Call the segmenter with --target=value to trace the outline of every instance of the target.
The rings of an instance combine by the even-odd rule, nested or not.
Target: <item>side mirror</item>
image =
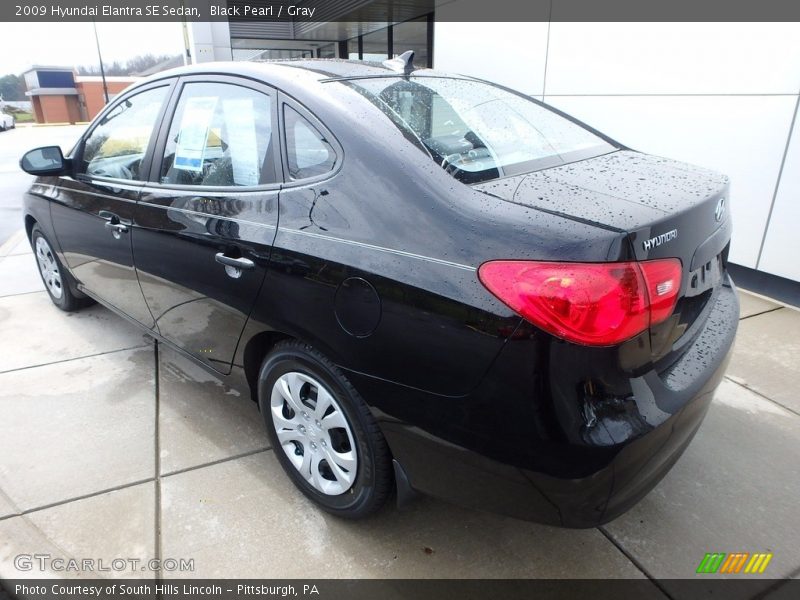
[[[55,175],[60,175],[66,173],[69,167],[69,160],[64,158],[60,147],[56,146],[48,146],[31,150],[25,153],[20,160],[20,166],[22,170],[32,175],[40,176]]]

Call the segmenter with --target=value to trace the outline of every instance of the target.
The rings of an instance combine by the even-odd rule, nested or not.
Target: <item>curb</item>
[[[11,253],[10,252],[25,238],[25,230],[20,230],[15,233],[11,235],[7,241],[0,246],[0,261]]]
[[[67,122],[47,123],[26,122],[22,123],[18,122],[15,124],[15,128],[18,129],[32,128],[53,127],[76,126],[85,126],[91,123],[87,121],[82,121],[80,122],[71,123]]]
[[[74,126],[83,126],[89,124],[88,120],[87,122],[82,121],[80,122],[71,123],[69,122],[47,123],[36,123],[26,124],[26,126],[31,127],[51,127]]]
[[[742,293],[746,294],[750,296],[762,299],[778,305],[783,308],[785,308],[800,312],[800,308],[784,302],[780,300],[755,292],[742,288],[737,287],[737,291],[741,294]],[[760,315],[758,314],[754,315],[751,316],[756,317]]]

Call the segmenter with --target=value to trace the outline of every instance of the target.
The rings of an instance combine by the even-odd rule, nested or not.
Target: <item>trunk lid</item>
[[[654,360],[676,353],[698,333],[707,315],[711,300],[722,283],[726,265],[731,226],[727,200],[729,185],[727,177],[714,172],[668,159],[622,150],[590,159],[532,173],[500,179],[475,185],[475,189],[513,203],[619,232],[626,240],[632,260],[646,260],[672,257],[681,259],[683,275],[679,298],[673,316],[650,330],[652,355]]]

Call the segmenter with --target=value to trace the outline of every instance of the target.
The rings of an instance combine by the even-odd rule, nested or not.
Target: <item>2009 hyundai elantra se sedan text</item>
[[[405,55],[382,64],[329,60],[205,64],[166,72],[145,79],[111,101],[65,158],[57,146],[32,150],[20,161],[25,170],[39,176],[25,197],[25,224],[47,290],[56,306],[70,312],[97,300],[224,378],[245,380],[263,414],[276,456],[295,485],[322,508],[344,517],[361,517],[376,511],[394,492],[402,503],[418,491],[465,505],[567,527],[591,527],[615,518],[644,496],[678,459],[700,426],[726,366],[737,326],[738,297],[726,269],[731,230],[727,178],[692,166],[635,152],[536,100],[484,81],[419,68]]]

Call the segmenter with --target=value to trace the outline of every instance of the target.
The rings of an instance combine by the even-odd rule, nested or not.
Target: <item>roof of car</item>
[[[268,76],[271,82],[275,80],[290,79],[296,82],[298,78],[308,81],[321,81],[373,77],[403,77],[403,74],[378,62],[347,60],[342,59],[291,59],[287,60],[259,60],[201,63],[168,70],[152,76],[148,80],[177,76],[206,73],[235,74],[258,78]],[[425,68],[417,68],[411,73],[414,76],[462,77]]]
[[[258,63],[276,65],[306,70],[318,74],[326,79],[344,79],[370,77],[395,76],[403,76],[402,72],[397,71],[380,62],[339,59],[293,59],[289,60],[255,60],[251,62]],[[418,67],[411,73],[415,75],[428,75],[432,74],[445,75],[426,68]]]
[[[380,63],[337,59],[294,59],[296,60],[207,62],[166,70],[142,79],[130,89],[168,78],[203,75],[230,75],[244,77],[265,83],[276,88],[303,103],[309,103],[313,99],[317,106],[331,100],[337,96],[339,91],[338,86],[329,86],[325,83],[372,78],[404,78],[406,75]],[[415,70],[410,73],[411,77],[437,77],[470,79],[470,78],[425,68]],[[323,87],[327,88],[323,93]]]

